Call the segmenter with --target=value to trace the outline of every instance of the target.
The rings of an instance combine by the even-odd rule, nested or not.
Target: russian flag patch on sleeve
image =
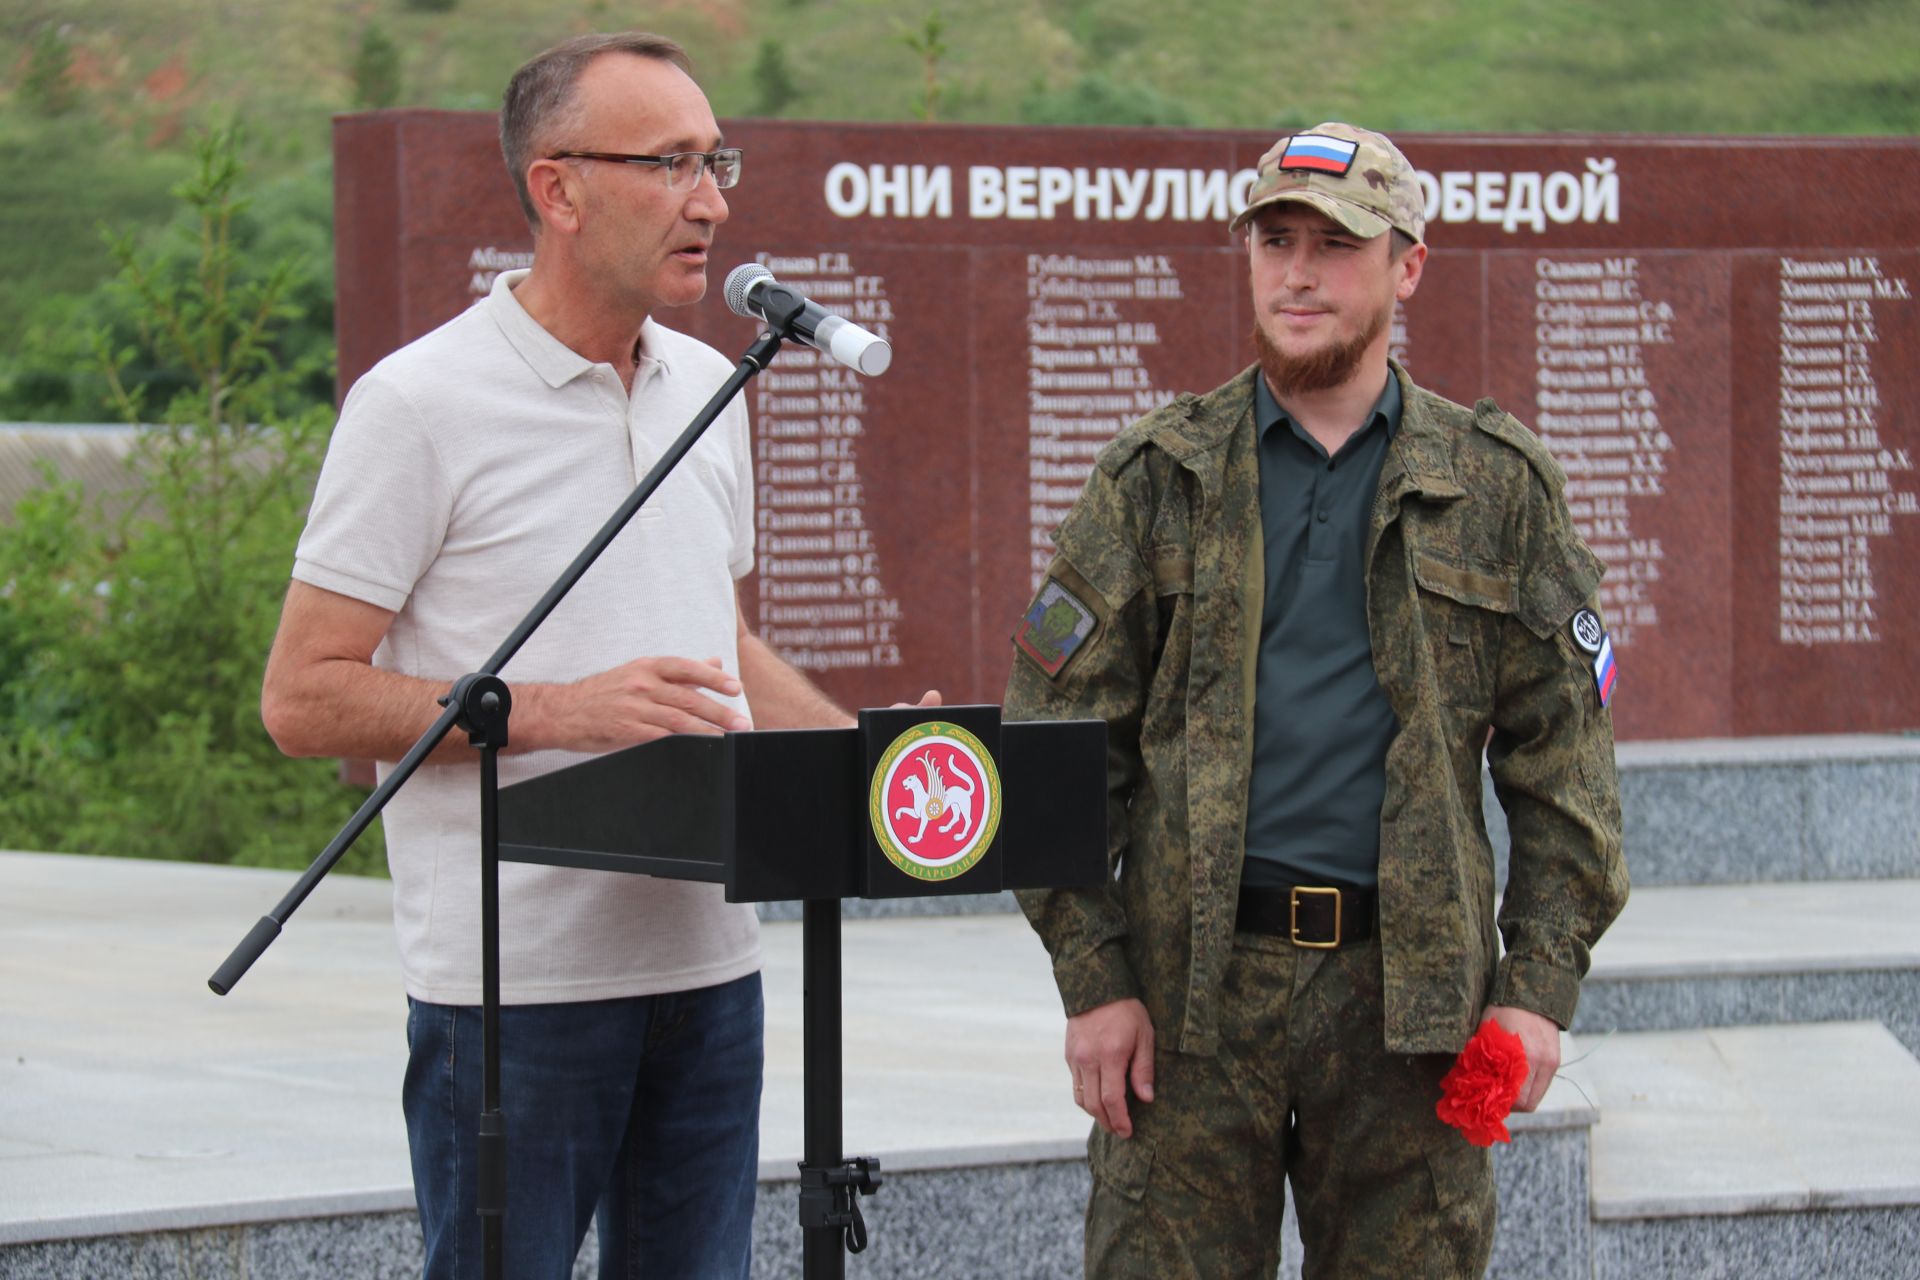
[[[1346,174],[1353,164],[1358,143],[1323,135],[1311,134],[1299,134],[1290,139],[1276,167],[1282,171],[1302,169],[1328,173],[1338,176]]]
[[[1595,680],[1600,702],[1603,707],[1607,706],[1613,691],[1618,670],[1616,665],[1610,635],[1603,638],[1600,652],[1594,657],[1593,666]]]

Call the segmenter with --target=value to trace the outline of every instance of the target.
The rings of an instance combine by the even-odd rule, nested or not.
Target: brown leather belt
[[[1289,888],[1261,888],[1243,885],[1239,892],[1236,927],[1240,930],[1280,936],[1300,947],[1310,949],[1335,949],[1367,940],[1372,936],[1377,908],[1376,890],[1325,886],[1296,886]]]

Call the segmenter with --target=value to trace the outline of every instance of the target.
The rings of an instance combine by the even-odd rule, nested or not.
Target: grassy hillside
[[[645,5],[582,0],[11,0],[0,13],[0,155],[9,183],[0,211],[0,359],[17,346],[26,319],[50,296],[83,291],[109,272],[95,225],[138,226],[165,215],[168,186],[185,172],[184,137],[197,125],[231,116],[246,121],[257,179],[323,185],[329,117],[365,101],[383,41],[394,50],[398,105],[492,109],[505,76],[528,54],[573,32],[635,25],[671,32],[688,43],[720,114],[873,120],[916,119],[932,81],[939,118],[980,121],[1121,122],[1271,128],[1338,115],[1392,129],[1837,133],[1920,133],[1920,0],[1352,0],[1344,6],[1277,6],[1250,23],[1248,6],[1205,0],[978,0],[935,7],[920,0],[664,0]]]
[[[1698,0],[1354,0],[1342,6],[1283,6],[1255,28],[1243,4],[1201,3],[1173,6],[1154,0],[988,1],[943,7],[956,118],[1014,121],[1034,92],[1092,74],[1184,103],[1196,124],[1255,128],[1344,116],[1406,129],[1692,132],[1920,132],[1920,7],[1910,0]],[[788,114],[863,119],[906,117],[915,101],[917,65],[896,34],[900,6],[871,0],[755,5],[750,37],[720,49],[715,88],[737,105],[751,101],[749,53],[761,39],[782,41],[803,92]]]

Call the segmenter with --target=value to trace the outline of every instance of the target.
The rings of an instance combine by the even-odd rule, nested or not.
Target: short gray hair
[[[526,170],[556,125],[566,122],[576,112],[575,87],[587,65],[602,54],[623,53],[667,62],[690,74],[691,62],[683,47],[669,38],[646,31],[582,35],[556,45],[526,61],[513,75],[503,95],[499,124],[501,150],[529,227],[539,230],[539,217],[527,187]]]

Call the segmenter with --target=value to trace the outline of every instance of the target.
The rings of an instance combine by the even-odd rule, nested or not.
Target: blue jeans
[[[758,1158],[758,1118],[763,1059],[763,991],[758,973],[715,987],[633,998],[501,1008],[501,1101],[506,1133],[505,1275],[516,1280],[565,1280],[597,1211],[601,1280],[745,1280],[748,1274]],[[477,1127],[481,1093],[481,1010],[475,1006],[444,1006],[409,999],[409,1061],[403,1093],[416,1193],[426,1244],[428,1280],[465,1280],[482,1275],[482,1229],[476,1210]]]

